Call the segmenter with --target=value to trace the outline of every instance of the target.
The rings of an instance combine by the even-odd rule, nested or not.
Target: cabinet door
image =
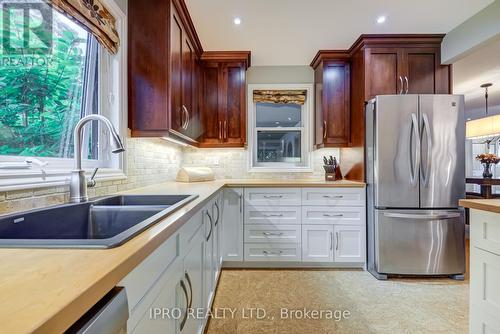
[[[350,135],[350,67],[348,62],[340,61],[333,61],[324,63],[323,84],[323,121],[322,130],[323,142],[325,146],[344,146],[349,143]]]
[[[214,224],[211,210],[212,202],[211,202],[205,207],[203,216],[204,222],[204,264],[203,268],[204,274],[202,286],[204,286],[204,307],[209,307],[212,298],[213,292],[213,256]]]
[[[222,256],[224,261],[243,261],[243,188],[227,188],[223,190],[223,222],[222,237],[221,241],[222,245]]]
[[[179,332],[179,328],[180,322],[178,311],[182,313],[180,318],[182,319],[186,313],[189,299],[181,288],[180,282],[182,278],[182,271],[183,265],[182,261],[178,261],[160,277],[148,294],[156,294],[156,297],[146,310],[136,325],[132,329],[128,323],[128,330],[134,334],[175,334]],[[163,310],[168,310],[169,314],[163,314]],[[146,301],[148,296],[144,297]]]
[[[366,93],[366,101],[378,95],[384,95],[399,94],[403,88],[403,83],[402,79],[403,75],[403,51],[399,48],[367,48],[366,77],[368,89]]]
[[[224,115],[220,109],[222,92],[219,89],[222,79],[222,75],[217,62],[203,62],[203,98],[201,103],[203,124],[204,128],[202,145],[213,145],[222,143],[223,139],[223,127]]]
[[[174,5],[172,3],[171,10],[171,30],[170,34],[171,38],[170,49],[171,56],[170,67],[170,128],[176,132],[181,132],[185,116],[185,114],[182,109],[183,101],[182,103],[183,95],[182,96],[183,88],[183,76],[182,78],[183,70],[183,35],[184,35],[182,22]]]
[[[246,141],[246,110],[245,87],[245,68],[243,63],[235,62],[233,63],[226,63],[222,66],[223,78],[223,86],[220,88],[223,95],[222,99],[223,105],[223,112],[225,116],[223,127],[223,132],[224,142],[230,146],[243,146]]]
[[[221,219],[220,198],[218,195],[213,202],[212,212],[213,212],[212,216],[214,221],[213,228],[213,237],[212,235],[213,240],[212,259],[212,268],[213,280],[214,290],[216,284],[220,266],[220,233],[221,225],[220,223]]]
[[[365,258],[365,239],[364,234],[365,226],[347,226],[335,225],[333,230],[334,234],[334,262],[364,262]]]
[[[408,91],[408,94],[446,94],[450,93],[449,86],[449,66],[441,66],[440,61],[440,52],[439,48],[410,48],[405,50],[404,54],[405,60],[405,75],[408,80],[405,84],[406,84],[405,92]]]
[[[333,261],[333,225],[304,225],[302,228],[302,262],[329,262]]]
[[[181,128],[182,132],[189,136],[191,135],[191,127],[193,124],[191,120],[193,113],[194,101],[195,67],[195,54],[191,43],[186,33],[183,32],[182,59],[183,68],[182,69],[182,108],[184,113],[182,119],[184,128]]]
[[[203,264],[205,248],[204,247],[204,232],[203,228],[201,228],[196,234],[190,244],[192,247],[186,254],[184,258],[184,272],[182,278],[188,291],[192,309],[196,310],[204,307],[203,280],[204,267]],[[194,317],[188,317],[181,332],[182,333],[200,333],[203,325],[202,319],[197,319]]]

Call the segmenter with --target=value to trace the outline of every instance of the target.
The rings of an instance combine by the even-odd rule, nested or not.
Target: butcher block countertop
[[[492,212],[496,213],[500,213],[500,199],[462,199],[464,200],[460,200],[459,204],[464,207],[471,209],[475,209],[480,210]]]
[[[166,217],[162,220],[119,247],[108,249],[24,249],[5,248],[0,249],[0,332],[12,334],[17,333],[59,333],[67,329],[141,262],[175,232],[219,190],[225,186],[252,187],[262,186],[291,187],[365,187],[364,183],[348,181],[327,182],[323,180],[223,180],[195,183],[187,183],[167,182],[126,192],[126,194],[195,194],[199,197]]]

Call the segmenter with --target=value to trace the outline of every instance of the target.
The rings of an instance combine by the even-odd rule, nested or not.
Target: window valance
[[[53,7],[75,19],[87,28],[105,48],[109,50],[112,54],[116,54],[119,48],[120,40],[115,26],[116,20],[100,0],[49,0]]]
[[[306,90],[253,90],[253,98],[254,102],[275,103],[280,103],[284,104],[291,103],[295,104],[304,105],[306,98]]]

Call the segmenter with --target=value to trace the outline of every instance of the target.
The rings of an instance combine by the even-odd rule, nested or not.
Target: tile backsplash
[[[321,149],[312,152],[312,160],[313,172],[306,173],[274,172],[270,173],[266,172],[248,172],[248,161],[249,155],[247,149],[207,149],[185,148],[183,158],[182,166],[207,166],[213,169],[217,179],[231,179],[254,178],[275,178],[279,179],[296,178],[324,177],[324,173],[322,157],[331,155],[336,157],[339,161],[339,149]]]
[[[89,197],[102,196],[175,179],[178,169],[182,166],[207,166],[213,169],[217,179],[228,178],[232,179],[241,178],[278,178],[276,179],[323,177],[324,174],[322,156],[331,154],[339,159],[339,149],[323,149],[312,152],[312,158],[313,172],[305,173],[285,173],[281,172],[269,173],[250,173],[247,169],[248,149],[199,149],[188,147],[182,148],[161,139],[127,138],[126,162],[127,166],[126,173],[128,178],[119,180],[98,181],[96,187],[89,189]],[[63,186],[28,189],[4,192],[0,192],[0,214],[9,213],[68,202],[69,196],[69,187]]]
[[[161,139],[146,139],[128,138],[126,144],[126,157],[127,171],[126,169],[127,178],[120,180],[97,182],[96,187],[89,189],[89,197],[101,196],[115,193],[121,191],[128,190],[174,179],[182,161],[182,149]],[[58,186],[45,188],[27,189],[16,191],[0,192],[0,214],[2,214],[63,203],[68,201],[69,197],[69,190],[68,186]]]

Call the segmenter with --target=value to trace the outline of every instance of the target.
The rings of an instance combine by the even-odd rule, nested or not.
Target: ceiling
[[[500,114],[500,37],[488,43],[462,59],[453,64],[453,81],[454,93],[459,94],[464,94],[466,102],[466,116],[473,119],[484,117],[485,113],[485,106],[484,89],[479,86],[484,83],[493,83],[493,86],[489,88],[489,107],[491,114]]]
[[[494,1],[492,0],[363,0],[231,0],[185,0],[203,46],[204,50],[250,50],[252,54],[252,66],[293,65],[308,65],[319,49],[347,49],[362,33],[446,33]],[[376,18],[382,15],[388,16],[385,24],[376,24]],[[234,17],[241,17],[242,23],[238,26],[233,24]]]

